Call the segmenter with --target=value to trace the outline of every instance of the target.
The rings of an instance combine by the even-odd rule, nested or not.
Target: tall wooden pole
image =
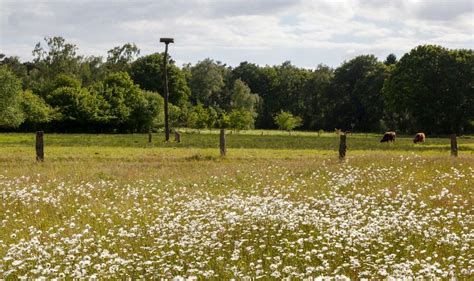
[[[36,159],[39,163],[40,162],[44,161],[44,143],[43,138],[44,132],[42,131],[37,131],[36,134]]]
[[[451,137],[451,156],[456,157],[458,156],[458,149],[457,142],[457,138],[456,134],[452,134]]]
[[[346,143],[346,136],[343,132],[340,136],[339,156],[339,160],[342,161],[345,159],[346,151],[347,148]]]
[[[165,42],[165,53],[163,61],[164,67],[164,75],[165,81],[164,85],[165,89],[164,98],[164,103],[165,131],[165,141],[169,142],[169,137],[170,133],[169,128],[168,105],[169,93],[168,85],[167,66],[167,58],[168,46],[169,42]]]
[[[226,146],[225,131],[226,130],[222,129],[220,131],[220,154],[222,157],[226,155]]]

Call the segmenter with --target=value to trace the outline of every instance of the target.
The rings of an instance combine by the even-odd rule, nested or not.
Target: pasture
[[[426,144],[414,145],[411,137],[398,137],[396,143],[379,143],[381,135],[357,134],[347,136],[347,159],[341,163],[337,158],[338,136],[331,133],[322,134],[295,132],[291,134],[271,131],[252,131],[226,135],[228,154],[224,159],[219,156],[217,131],[183,132],[181,143],[162,143],[162,135],[154,135],[150,145],[147,135],[73,135],[45,134],[45,163],[34,162],[34,134],[0,134],[0,278],[11,279],[22,277],[172,278],[177,277],[204,279],[301,279],[328,276],[381,279],[391,277],[451,278],[470,279],[474,278],[474,215],[473,211],[474,161],[474,137],[458,137],[459,157],[450,157],[448,138],[428,138]]]

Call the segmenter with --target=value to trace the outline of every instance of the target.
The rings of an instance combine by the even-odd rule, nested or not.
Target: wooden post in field
[[[175,130],[175,142],[181,143],[179,142],[181,141],[180,136],[181,136],[179,132]]]
[[[36,134],[36,159],[39,163],[40,162],[44,161],[44,145],[43,138],[44,132],[42,131],[37,131]]]
[[[222,157],[226,155],[226,144],[225,133],[225,129],[221,129],[220,132],[220,154]]]
[[[346,143],[346,136],[343,132],[340,136],[339,154],[339,160],[341,161],[345,159],[346,151],[347,148]]]
[[[451,156],[456,157],[458,156],[458,154],[457,139],[456,134],[452,134],[451,137]]]
[[[152,134],[150,131],[148,134],[148,143],[151,144],[152,142]]]

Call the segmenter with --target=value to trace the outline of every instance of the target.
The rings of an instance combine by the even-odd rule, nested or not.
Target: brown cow
[[[385,132],[384,136],[383,137],[380,141],[381,142],[391,142],[396,140],[396,133],[392,131],[388,131],[390,132]]]
[[[414,139],[413,141],[415,144],[420,142],[423,143],[425,142],[426,138],[425,134],[421,132],[416,134]]]

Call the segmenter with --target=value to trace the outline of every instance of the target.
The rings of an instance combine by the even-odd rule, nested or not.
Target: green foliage
[[[234,81],[231,99],[231,108],[234,109],[244,110],[248,111],[252,113],[256,116],[257,112],[256,113],[258,103],[260,102],[260,97],[256,94],[252,94],[250,88],[242,80],[238,79]]]
[[[248,111],[242,110],[232,110],[230,114],[229,115],[229,127],[234,130],[245,130],[254,128],[255,119],[254,118],[252,113]]]
[[[127,123],[129,118],[134,110],[140,107],[136,105],[142,101],[142,93],[139,87],[133,83],[129,75],[125,72],[116,72],[108,75],[104,81],[101,93],[106,102],[110,105],[107,111],[107,115],[111,117],[111,122],[116,125],[121,126]]]
[[[3,54],[0,54],[0,67],[3,66],[7,68],[9,70],[17,77],[23,81],[27,79],[27,67],[26,65],[21,63],[19,57],[16,56],[8,57]]]
[[[157,93],[146,91],[144,91],[141,96],[139,94],[136,100],[132,107],[133,109],[130,117],[128,121],[128,126],[130,131],[135,132],[145,132],[150,131],[154,128],[158,127],[162,127],[164,123],[164,99]]]
[[[255,125],[259,128],[276,128],[274,116],[281,111],[297,112],[301,119],[301,128],[305,130],[332,130],[336,128],[358,131],[369,131],[396,130],[400,132],[422,131],[439,134],[474,132],[474,96],[471,91],[474,72],[472,50],[449,50],[439,46],[418,46],[398,61],[395,55],[389,54],[383,63],[370,55],[355,57],[335,69],[319,64],[316,69],[306,69],[294,66],[288,61],[279,65],[262,67],[252,63],[244,62],[234,68],[208,58],[194,65],[188,64],[178,68],[172,58],[168,58],[168,70],[170,101],[175,107],[170,108],[172,127],[185,126],[198,128],[229,127],[232,119],[235,128],[247,128]],[[139,50],[135,44],[127,44],[110,49],[105,63],[102,57],[83,57],[77,54],[77,47],[61,37],[50,37],[35,46],[33,61],[23,63],[17,58],[0,54],[0,66],[9,70],[21,80],[23,90],[31,90],[22,94],[12,95],[0,102],[9,105],[0,113],[4,120],[1,126],[18,127],[25,117],[27,125],[20,127],[21,131],[34,128],[34,122],[53,131],[138,132],[162,127],[160,97],[143,91],[163,93],[163,54],[157,53],[138,58]],[[250,112],[253,118],[246,118]]]
[[[22,92],[20,80],[10,71],[4,67],[0,67],[0,127],[18,127],[24,120],[24,115],[21,109],[21,92]]]
[[[381,91],[387,74],[386,66],[378,61],[373,55],[362,55],[344,63],[336,69],[331,85],[328,100],[329,109],[328,116],[334,128],[341,128],[345,130],[349,130],[353,127],[359,131],[378,131],[380,126],[380,119],[382,119],[384,112],[383,108],[384,102]]]
[[[162,54],[156,53],[139,58],[131,64],[130,74],[134,82],[139,85],[142,89],[162,93],[164,92],[164,87],[163,80],[164,82],[163,58]],[[178,68],[174,64],[169,58],[167,67],[168,71],[169,89],[169,101],[176,105],[183,106],[187,105],[190,94],[190,89],[185,79],[184,73]]]
[[[212,100],[218,99],[217,95],[218,95],[224,86],[223,70],[221,65],[208,58],[204,60],[199,62],[195,66],[191,68],[191,75],[189,83],[191,90],[193,100],[196,104],[201,103],[205,105],[212,105]]]
[[[54,90],[58,88],[65,87],[80,88],[81,86],[81,82],[79,81],[74,77],[70,75],[66,74],[59,74],[54,81],[52,85],[52,90]]]
[[[178,126],[185,125],[182,121],[183,115],[184,114],[180,107],[176,106],[172,104],[169,104],[169,118],[170,126],[173,128],[180,127]]]
[[[463,50],[451,51],[440,46],[424,45],[414,49],[402,57],[393,70],[384,87],[387,108],[392,113],[391,118],[392,122],[398,125],[400,129],[413,132],[422,131],[432,134],[444,134],[465,132],[470,126],[469,121],[474,119],[474,96],[472,91],[474,72],[474,55],[472,50]]]
[[[397,63],[397,57],[392,53],[393,54],[389,54],[384,62],[385,65],[390,66],[388,65],[393,65]]]
[[[210,118],[208,110],[203,107],[202,104],[197,104],[199,105],[195,106],[193,111],[196,115],[196,120],[193,128],[200,129],[208,128],[207,127],[208,123]]]
[[[50,122],[56,118],[55,112],[50,105],[46,103],[44,99],[34,94],[29,90],[22,92],[21,107],[25,117],[25,123],[34,124],[38,124]]]
[[[229,128],[230,126],[230,118],[228,114],[224,112],[219,116],[219,118],[217,122],[219,128],[224,129]]]
[[[134,44],[127,43],[122,46],[118,46],[108,51],[107,61],[105,65],[107,69],[112,72],[128,71],[130,67],[130,63],[139,55],[140,49]]]
[[[84,123],[94,121],[98,111],[97,102],[87,89],[78,87],[60,87],[47,96],[47,101],[59,115],[58,116],[58,121],[73,121],[79,123]]]
[[[280,130],[284,130],[290,132],[295,128],[301,126],[302,122],[301,118],[297,116],[295,116],[290,112],[282,111],[274,117],[275,123],[278,127]]]
[[[51,80],[59,74],[71,74],[75,75],[78,74],[79,68],[79,63],[82,57],[77,55],[77,46],[70,43],[66,43],[66,40],[62,37],[57,36],[55,37],[49,37],[43,38],[47,46],[43,47],[40,42],[37,43],[33,51],[35,67],[40,69],[38,78],[42,79]]]

